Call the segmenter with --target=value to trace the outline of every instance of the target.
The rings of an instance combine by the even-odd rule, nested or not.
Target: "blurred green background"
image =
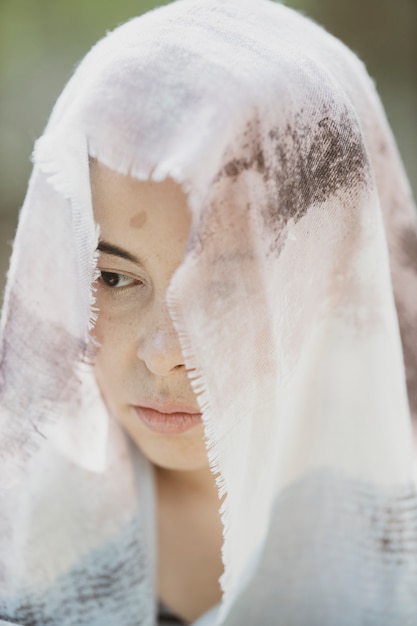
[[[0,0],[0,264],[0,290],[3,291],[4,279],[18,212],[23,200],[31,168],[30,157],[34,140],[41,134],[54,102],[77,64],[93,44],[108,31],[127,19],[168,2],[149,0]],[[397,140],[416,198],[417,194],[417,0],[290,0],[285,3],[313,18],[346,43],[361,57],[375,81]]]

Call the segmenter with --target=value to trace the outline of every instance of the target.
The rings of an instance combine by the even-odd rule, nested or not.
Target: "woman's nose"
[[[144,362],[150,372],[159,376],[166,376],[175,369],[184,366],[184,362],[181,349],[176,332],[166,306],[165,303],[162,308],[155,315],[150,311],[148,323],[142,327],[142,332],[139,339],[137,353],[138,358]]]

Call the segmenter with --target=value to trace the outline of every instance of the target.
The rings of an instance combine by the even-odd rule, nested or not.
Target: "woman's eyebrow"
[[[106,254],[117,256],[132,262],[139,265],[142,265],[142,261],[129,252],[118,246],[112,244],[103,240],[100,240],[96,249]]]

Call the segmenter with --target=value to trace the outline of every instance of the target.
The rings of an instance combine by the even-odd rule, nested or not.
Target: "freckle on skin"
[[[130,225],[131,227],[139,229],[143,227],[146,222],[147,218],[146,212],[142,211],[134,215],[130,220]]]

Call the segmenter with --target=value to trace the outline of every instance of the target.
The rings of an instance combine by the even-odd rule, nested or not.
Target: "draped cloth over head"
[[[88,162],[91,156],[116,170],[141,179],[173,177],[187,191],[193,219],[186,254],[167,291],[169,307],[203,415],[209,459],[218,481],[224,527],[222,604],[210,623],[227,625],[334,626],[417,624],[417,501],[412,429],[417,413],[417,259],[416,217],[410,190],[379,100],[362,64],[343,45],[307,19],[269,0],[181,0],[124,24],[99,42],[82,61],[59,99],[34,152],[34,168],[20,218],[9,271],[1,329],[0,416],[0,622],[34,626],[147,626],[155,623],[155,556],[151,541],[153,488],[150,464],[136,451],[136,472],[126,435],[105,409],[93,375],[88,334],[96,315],[93,289],[97,232],[92,212]]]

